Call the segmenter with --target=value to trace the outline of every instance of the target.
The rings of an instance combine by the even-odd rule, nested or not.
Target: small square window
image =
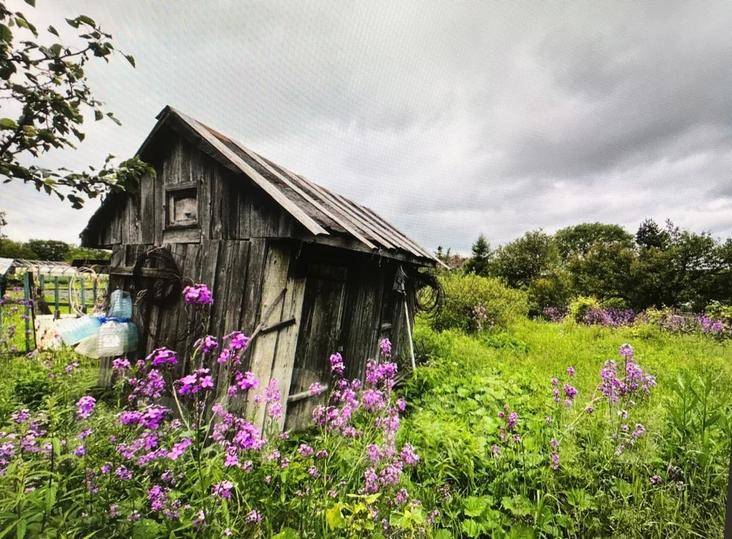
[[[198,214],[197,191],[194,187],[187,189],[168,190],[167,194],[167,225],[171,227],[184,227],[196,225],[198,222]]]

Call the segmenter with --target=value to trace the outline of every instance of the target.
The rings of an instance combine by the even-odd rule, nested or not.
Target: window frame
[[[199,218],[200,212],[200,205],[198,197],[198,187],[196,182],[187,182],[178,184],[165,186],[164,193],[164,218],[165,230],[170,230],[191,229],[200,227],[200,222]],[[172,221],[175,203],[177,197],[184,198],[194,198],[196,205],[196,216],[194,220],[176,223]]]

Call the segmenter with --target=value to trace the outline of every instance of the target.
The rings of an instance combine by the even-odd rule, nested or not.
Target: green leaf
[[[509,531],[507,538],[514,539],[531,539],[537,536],[536,535],[533,529],[527,526],[521,524],[517,524],[512,526]]]
[[[102,111],[97,109],[95,109],[94,112],[94,116],[96,121],[102,120],[104,116]]]
[[[481,534],[481,529],[479,524],[474,520],[469,519],[465,520],[461,523],[461,529],[466,536],[471,537],[479,537]]]
[[[27,523],[26,519],[22,519],[18,521],[16,528],[16,538],[18,539],[22,539],[25,537],[27,528]]]
[[[3,42],[8,42],[12,41],[13,36],[12,32],[8,26],[0,23],[0,40],[5,41]]]
[[[527,516],[531,514],[533,506],[530,500],[522,495],[518,494],[511,497],[502,497],[501,503],[503,507],[515,516]]]
[[[107,116],[119,126],[121,126],[122,125],[120,121],[112,114],[114,113],[109,112],[108,114],[107,112]]]
[[[17,124],[13,119],[9,118],[0,118],[0,129],[15,129],[18,127]]]
[[[57,492],[57,485],[53,484],[51,487],[46,490],[45,495],[45,502],[46,512],[50,512],[56,502]]]
[[[50,33],[59,37],[59,34],[55,27],[51,25],[50,24],[47,30]]]
[[[326,511],[326,523],[330,529],[338,529],[344,526],[346,522],[342,514],[342,510],[345,505],[341,503],[337,503]]]
[[[25,2],[29,5],[33,7],[36,7],[36,1],[34,0],[25,0]]]
[[[483,496],[479,497],[475,496],[466,497],[464,504],[464,515],[471,517],[480,517],[493,503],[493,498],[489,496]]]
[[[97,25],[96,24],[94,20],[90,17],[85,15],[80,15],[75,19],[81,23],[83,23],[93,27]]]
[[[134,57],[131,55],[124,55],[124,56],[130,64],[134,67],[136,67],[136,65]]]

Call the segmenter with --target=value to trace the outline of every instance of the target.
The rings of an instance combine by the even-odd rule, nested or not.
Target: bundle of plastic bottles
[[[137,328],[131,320],[132,314],[132,301],[129,292],[121,290],[116,290],[111,293],[110,300],[110,305],[107,313],[100,313],[74,318],[57,320],[56,328],[64,343],[69,346],[76,346],[75,350],[81,354],[97,358],[104,357],[120,356],[128,352],[136,350],[139,341]]]

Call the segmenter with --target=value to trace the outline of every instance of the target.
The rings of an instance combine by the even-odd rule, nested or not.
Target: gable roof
[[[340,238],[344,236],[359,245],[359,249],[384,254],[391,252],[433,264],[441,261],[398,230],[371,209],[356,203],[317,184],[306,178],[270,161],[238,142],[167,105],[157,116],[158,121],[137,153],[144,159],[146,151],[151,147],[163,125],[171,124],[204,144],[207,152],[224,166],[244,175],[264,191],[285,211],[315,237],[316,241],[334,235]]]

